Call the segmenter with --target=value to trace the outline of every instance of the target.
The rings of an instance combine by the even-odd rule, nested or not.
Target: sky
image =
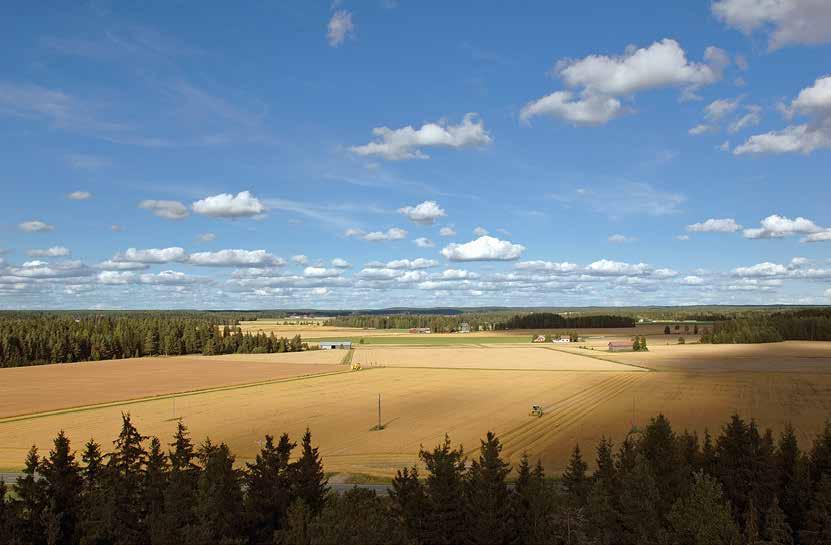
[[[116,2],[37,3],[4,2],[0,12],[0,188],[0,309],[82,308],[361,308],[459,306],[572,306],[831,303],[831,3],[821,0],[726,0],[678,2],[549,2],[342,0],[226,3]]]

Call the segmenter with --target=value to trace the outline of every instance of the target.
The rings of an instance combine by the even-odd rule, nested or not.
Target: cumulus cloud
[[[473,234],[478,237],[481,237],[489,234],[488,230],[483,227],[479,226],[477,226],[477,227],[473,229]]]
[[[109,285],[122,285],[136,282],[138,278],[135,272],[127,271],[120,271],[107,270],[100,272],[97,276],[98,283]]]
[[[790,125],[780,130],[750,136],[744,143],[736,147],[732,152],[737,155],[748,154],[761,154],[798,153],[809,154],[816,150],[831,148],[831,76],[825,76],[817,79],[812,86],[802,89],[790,105],[781,107],[788,117],[799,115],[807,116],[808,123]]]
[[[139,280],[142,284],[149,284],[169,286],[180,286],[204,282],[208,282],[205,278],[188,275],[182,272],[170,270],[166,270],[155,274],[144,274],[140,275]]]
[[[242,191],[235,196],[231,194],[225,193],[207,197],[197,201],[192,204],[192,209],[196,213],[218,218],[232,218],[251,217],[260,215],[267,211],[267,207],[248,191]]]
[[[70,255],[70,250],[65,247],[61,246],[55,246],[45,249],[31,249],[26,252],[30,257],[65,257]]]
[[[435,243],[431,240],[425,237],[418,237],[413,242],[419,247],[424,248],[428,248],[435,247]]]
[[[291,257],[291,261],[299,265],[304,265],[308,264],[309,260],[309,259],[306,255],[300,254],[299,255],[295,255]]]
[[[744,267],[739,267],[733,270],[733,275],[740,277],[763,277],[780,276],[788,274],[789,270],[786,266],[769,262],[764,262],[752,266]]]
[[[462,244],[451,243],[441,251],[442,255],[449,260],[454,261],[507,261],[519,259],[526,248],[522,245],[516,244],[493,237],[485,235],[480,237],[475,240]]]
[[[304,268],[303,274],[305,277],[312,278],[328,278],[337,277],[341,275],[341,270],[334,268],[329,268],[313,266],[309,266]]]
[[[431,201],[427,200],[415,206],[407,206],[398,209],[398,212],[405,215],[413,222],[422,225],[433,225],[438,218],[446,216],[446,212],[438,205],[436,201]]]
[[[337,47],[341,45],[347,37],[354,36],[354,25],[352,19],[352,13],[346,10],[337,10],[332,16],[327,25],[327,39],[330,46]]]
[[[407,234],[407,231],[400,228],[394,227],[384,231],[378,231],[368,232],[358,229],[347,229],[344,236],[351,237],[360,238],[367,241],[376,242],[383,241],[400,240],[406,238]]]
[[[812,233],[803,238],[803,242],[818,242],[831,241],[831,229],[826,229],[815,233]]]
[[[351,268],[351,264],[347,261],[345,259],[339,258],[335,258],[331,260],[331,265],[334,267],[342,269],[346,269]]]
[[[197,236],[197,240],[201,242],[210,242],[215,240],[217,236],[213,233],[202,233]]]
[[[391,269],[406,269],[410,270],[430,268],[438,265],[437,261],[431,259],[417,258],[412,260],[406,259],[392,260],[383,265],[383,267]]]
[[[143,270],[149,267],[147,263],[123,261],[106,260],[96,265],[95,268],[107,271],[128,271]]]
[[[712,218],[699,223],[695,223],[687,226],[686,229],[690,232],[712,232],[731,233],[739,230],[743,227],[731,218],[722,218],[720,219]]]
[[[411,126],[394,129],[379,127],[373,129],[373,133],[378,139],[367,144],[350,148],[353,153],[364,156],[376,156],[389,160],[428,159],[429,157],[421,148],[442,147],[456,149],[485,146],[493,140],[477,113],[467,113],[459,125],[452,125],[443,120],[432,123],[427,123],[416,129]]]
[[[626,111],[618,97],[629,96],[645,90],[668,87],[681,87],[688,97],[699,87],[713,83],[721,78],[723,67],[730,62],[723,50],[712,47],[707,48],[704,63],[688,62],[685,52],[675,40],[665,39],[642,48],[631,46],[620,56],[590,55],[581,59],[565,59],[557,63],[555,71],[567,86],[578,91],[558,91],[526,104],[520,112],[521,119],[527,121],[536,116],[547,115],[560,118],[575,124],[598,125],[606,123]]]
[[[283,266],[286,261],[263,250],[224,249],[216,252],[200,252],[191,254],[187,260],[189,264],[200,266],[223,267],[247,267],[254,268]]]
[[[691,286],[696,286],[704,284],[705,280],[701,277],[696,275],[688,275],[681,280],[681,284]]]
[[[124,252],[116,254],[111,261],[117,262],[130,262],[152,264],[159,264],[171,262],[182,262],[187,260],[188,256],[184,249],[180,247],[170,247],[161,249],[154,248],[148,249],[143,249],[129,248]]]
[[[157,216],[165,219],[178,220],[186,218],[189,214],[185,205],[178,201],[166,200],[144,200],[139,203],[139,208],[150,210]]]
[[[738,106],[741,100],[741,97],[732,100],[728,99],[716,99],[704,108],[705,118],[714,121],[718,121],[735,110]]]
[[[578,270],[578,265],[573,263],[565,262],[554,262],[548,261],[536,260],[534,261],[526,261],[520,262],[515,265],[515,268],[520,270],[541,271],[559,273],[572,273]]]
[[[27,232],[46,232],[54,230],[54,226],[39,220],[31,220],[18,224],[18,228],[22,231]]]
[[[762,219],[759,228],[754,228],[744,229],[743,234],[745,238],[754,239],[759,239],[780,238],[795,235],[809,235],[825,231],[822,227],[817,226],[813,221],[802,217],[798,217],[793,219],[775,214]]]
[[[439,235],[445,237],[451,237],[456,235],[456,232],[454,228],[447,226],[446,227],[442,227],[439,232]]]
[[[608,237],[608,242],[619,244],[633,242],[637,240],[637,238],[624,235],[620,234],[613,234]]]
[[[67,199],[79,201],[88,200],[92,198],[92,193],[85,191],[75,191],[66,195]]]
[[[747,113],[737,119],[728,126],[728,132],[735,133],[747,128],[758,125],[761,121],[761,115],[762,107],[755,105],[746,106]]]
[[[632,264],[604,259],[602,259],[592,263],[586,267],[586,271],[591,274],[602,276],[615,276],[644,275],[650,272],[651,268],[645,263]]]
[[[716,17],[726,24],[748,35],[759,29],[769,34],[769,50],[775,50],[790,44],[819,44],[831,41],[831,4],[823,0],[717,0],[712,5],[712,10]]]

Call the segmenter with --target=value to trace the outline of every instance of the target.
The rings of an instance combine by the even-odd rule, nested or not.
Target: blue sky
[[[410,306],[831,303],[831,219],[828,208],[831,137],[831,6],[811,0],[642,3],[600,2],[571,6],[529,1],[519,10],[503,2],[342,2],[284,2],[223,5],[85,3],[81,6],[7,3],[0,10],[6,24],[0,40],[0,184],[0,308],[358,308]]]

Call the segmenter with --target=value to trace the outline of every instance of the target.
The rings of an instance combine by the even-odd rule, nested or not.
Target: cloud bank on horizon
[[[482,6],[480,14],[437,3],[369,5],[342,0],[329,6],[257,6],[239,14],[208,6],[199,25],[156,7],[139,20],[127,9],[77,6],[65,17],[42,10],[7,15],[16,25],[0,41],[7,53],[0,82],[5,197],[0,210],[0,308],[378,308],[392,306],[580,306],[786,303],[831,305],[831,218],[829,214],[831,158],[831,4],[814,0],[717,0],[682,10],[669,4],[645,22],[629,4],[561,14],[557,5],[534,1],[508,17],[508,5]],[[246,40],[227,29],[246,28]]]

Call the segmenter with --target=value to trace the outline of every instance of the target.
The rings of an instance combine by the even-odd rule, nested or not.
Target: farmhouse
[[[552,340],[553,343],[569,343],[571,342],[571,338],[567,336],[566,337],[562,337],[558,338]]]
[[[409,333],[425,334],[429,334],[431,333],[431,329],[429,328],[409,328]]]
[[[470,333],[470,327],[469,323],[465,322],[462,322],[459,327],[459,332],[462,333]]]
[[[544,343],[545,341],[545,336],[543,335],[537,335],[533,340],[534,343]]]
[[[633,351],[633,343],[630,341],[612,341],[608,343],[608,349],[610,352],[614,352]]]
[[[319,348],[324,350],[341,349],[351,349],[352,345],[351,341],[321,341],[319,344]]]

